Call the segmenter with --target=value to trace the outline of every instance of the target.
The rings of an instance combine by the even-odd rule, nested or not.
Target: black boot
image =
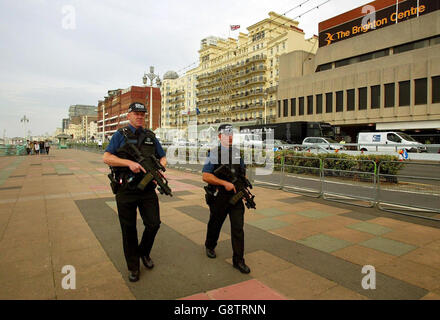
[[[214,249],[212,249],[206,248],[206,254],[208,257],[213,259],[216,258],[216,254]]]
[[[134,271],[130,270],[129,271],[129,281],[132,282],[137,282],[139,279],[139,274],[140,274],[139,270]]]
[[[250,273],[250,268],[245,264],[244,260],[241,260],[241,261],[233,263],[233,267],[237,269],[241,272],[246,274]]]
[[[146,268],[151,269],[154,267],[154,264],[152,259],[148,256],[141,256],[141,259]]]

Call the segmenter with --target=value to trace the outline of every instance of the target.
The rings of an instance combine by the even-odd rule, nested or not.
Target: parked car
[[[427,150],[425,146],[417,141],[407,134],[402,132],[360,132],[358,135],[359,150],[364,151],[396,151],[396,147],[399,148],[399,145],[405,145],[406,152],[426,152]]]
[[[344,146],[335,140],[329,138],[317,137],[308,137],[303,140],[302,145],[306,147],[319,147],[323,148],[327,150],[345,150]]]
[[[274,151],[288,150],[292,150],[293,148],[293,147],[284,141],[278,139],[274,139],[273,142]],[[264,141],[263,144],[263,148],[266,148],[266,141]]]

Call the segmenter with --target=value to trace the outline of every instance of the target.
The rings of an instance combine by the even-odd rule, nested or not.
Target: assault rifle
[[[214,175],[218,176],[221,175],[226,176],[229,181],[234,185],[237,193],[233,195],[229,201],[230,204],[234,205],[240,200],[244,198],[245,200],[245,204],[248,209],[256,209],[256,204],[254,200],[255,196],[250,192],[248,188],[252,189],[252,185],[242,172],[237,173],[239,174],[234,174],[229,167],[225,165],[222,165],[214,171]]]
[[[149,157],[145,158],[134,144],[130,143],[126,143],[124,146],[129,154],[134,157],[135,161],[137,162],[145,169],[146,173],[142,180],[138,184],[137,189],[144,190],[147,185],[153,180],[157,182],[159,193],[172,196],[172,191],[168,185],[168,181],[164,176],[159,170],[164,172],[167,170],[165,168],[154,155],[150,155]]]

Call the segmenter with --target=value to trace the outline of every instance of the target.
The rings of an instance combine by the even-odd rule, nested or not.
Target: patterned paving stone
[[[232,285],[222,288],[214,290],[208,292],[208,296],[212,297],[212,299],[219,300],[286,300],[286,298],[276,291],[267,286],[256,279],[246,281]]]
[[[440,239],[440,230],[432,228],[425,227],[419,226],[411,226],[404,228],[390,232],[382,236],[385,238],[391,239],[399,241],[418,246],[424,245]]]
[[[324,292],[313,297],[313,300],[364,300],[368,300],[368,298],[342,286],[335,286]]]
[[[440,295],[433,292],[431,292],[429,293],[420,300],[440,300]]]
[[[409,227],[410,226],[415,226],[415,224],[407,222],[389,218],[383,217],[376,217],[376,218],[369,221],[370,223],[374,223],[380,225],[396,230]]]
[[[248,222],[247,223],[261,229],[266,230],[271,230],[281,228],[289,225],[288,223],[270,218],[267,218]]]
[[[377,266],[376,265],[377,271],[388,275],[401,280],[415,285],[426,289],[432,291],[440,288],[440,269],[438,269],[409,260],[403,258],[397,258],[383,265]]]
[[[309,218],[319,219],[330,216],[332,214],[321,211],[312,209],[313,210],[309,210],[299,211],[295,213]]]
[[[358,245],[353,245],[333,252],[332,254],[345,260],[362,266],[367,265],[371,265],[377,267],[389,263],[397,258],[393,255],[392,255],[373,249],[365,247]]]
[[[418,248],[417,247],[397,241],[378,237],[359,243],[360,245],[380,251],[396,256],[400,256],[405,254]]]
[[[287,261],[269,253],[269,252],[263,250],[260,250],[245,254],[245,259],[246,263],[251,269],[252,277],[257,278],[264,276],[268,274],[274,273],[291,268],[293,264]],[[232,265],[232,257],[225,260]]]
[[[206,230],[201,230],[190,233],[186,233],[182,236],[184,236],[195,243],[201,246],[203,246],[205,245],[206,235]],[[218,241],[219,242],[223,241],[228,240],[230,239],[230,235],[223,232],[220,232],[220,235]]]
[[[295,225],[292,225],[285,227],[277,229],[269,230],[269,232],[273,234],[281,237],[288,240],[293,241],[300,239],[303,239],[316,234],[320,232],[315,230],[310,230],[306,228],[302,228],[299,223]]]
[[[409,253],[402,258],[406,259],[411,260],[415,262],[423,264],[439,269],[440,267],[440,251],[431,249],[429,248],[419,248]]]
[[[393,231],[392,229],[379,225],[371,223],[365,222],[360,222],[355,224],[346,226],[348,228],[377,235],[382,235],[387,233]]]
[[[281,294],[290,299],[297,299],[299,300],[312,299],[318,295],[323,293],[333,287],[337,286],[336,282],[331,281],[304,269],[294,266],[291,268],[275,273],[270,274],[263,277],[259,278],[260,281],[269,287],[274,288]]]
[[[296,242],[328,253],[350,246],[352,243],[347,241],[331,237],[327,235],[321,234],[311,236],[302,240],[297,240]]]
[[[289,214],[288,212],[282,211],[278,209],[274,208],[265,208],[267,209],[262,209],[254,211],[257,212],[255,213],[261,214],[268,217],[272,217],[284,215]]]
[[[207,293],[199,293],[194,295],[193,295],[178,299],[179,300],[211,300],[211,299]]]
[[[373,219],[377,217],[375,216],[364,213],[356,212],[357,211],[352,211],[350,212],[349,212],[341,214],[341,216],[343,216],[351,218],[358,220],[364,221],[368,221]]]
[[[342,227],[338,229],[324,232],[327,235],[336,238],[348,241],[352,243],[358,243],[372,238],[375,237],[374,235],[367,233]]]

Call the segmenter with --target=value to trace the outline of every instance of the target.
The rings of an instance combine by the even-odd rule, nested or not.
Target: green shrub
[[[355,156],[341,153],[326,153],[314,154],[307,152],[280,151],[275,153],[274,161],[275,165],[275,170],[281,170],[283,160],[286,172],[291,173],[317,175],[322,164],[326,176],[332,176],[344,178],[357,179],[364,181],[371,181],[374,175],[378,173],[378,169],[380,164],[380,173],[387,181],[397,183],[397,179],[395,176],[402,168],[404,164],[398,161],[398,157],[387,155],[359,155]]]

